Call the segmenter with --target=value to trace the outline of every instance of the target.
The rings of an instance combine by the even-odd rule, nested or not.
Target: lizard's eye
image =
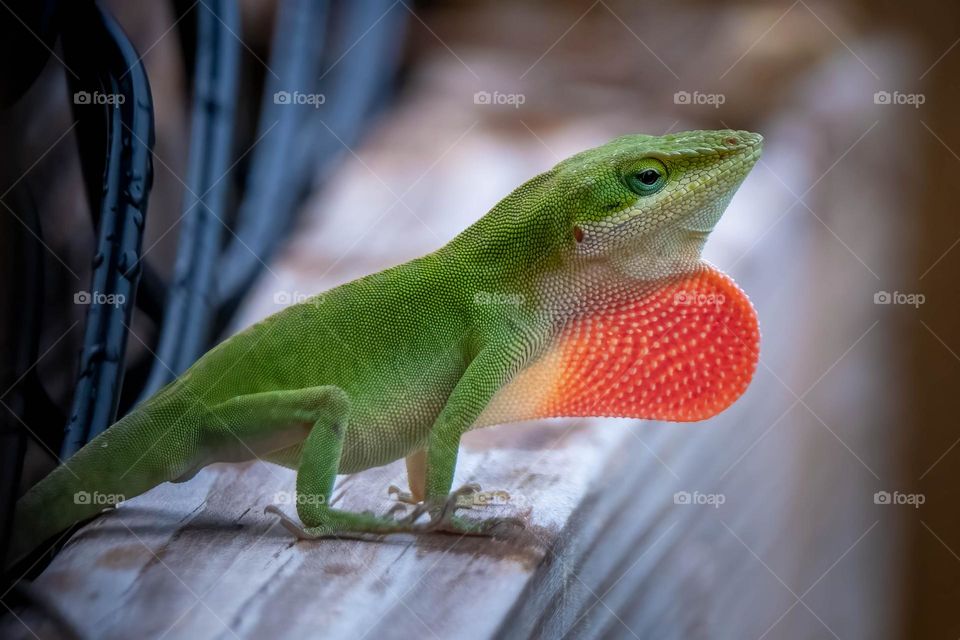
[[[635,168],[627,174],[624,179],[627,185],[631,190],[639,195],[649,195],[661,190],[666,182],[666,169],[661,162],[654,159],[646,159],[640,166]]]
[[[647,169],[636,175],[640,183],[646,186],[652,186],[659,180],[661,176],[659,172],[653,169]]]

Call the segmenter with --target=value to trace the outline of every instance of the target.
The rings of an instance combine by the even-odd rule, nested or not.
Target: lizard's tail
[[[191,431],[196,434],[196,423],[189,409],[184,413],[181,409],[161,400],[149,400],[91,441],[24,494],[16,504],[12,539],[4,566],[8,568],[21,560],[37,547],[73,525],[90,518],[116,503],[136,496],[165,481],[181,477],[192,458],[188,449],[196,446],[197,438],[189,436]]]

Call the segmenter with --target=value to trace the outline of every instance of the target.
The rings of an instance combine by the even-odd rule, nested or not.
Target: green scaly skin
[[[216,346],[179,378],[96,438],[18,500],[11,562],[74,523],[96,515],[102,504],[77,504],[77,492],[136,496],[163,482],[186,479],[208,463],[262,458],[297,469],[298,515],[305,529],[284,518],[288,527],[306,536],[436,530],[486,533],[501,521],[474,522],[455,517],[451,489],[461,435],[473,426],[496,392],[543,351],[564,321],[577,315],[591,288],[608,280],[654,281],[697,269],[704,242],[760,153],[762,137],[750,132],[723,130],[676,133],[664,136],[628,135],[574,156],[520,186],[446,246],[426,256],[349,283],[281,311]],[[425,450],[425,477],[410,479],[426,491],[423,506],[403,520],[337,510],[324,506],[337,473],[352,473]],[[423,511],[432,515],[429,525],[415,522]]]

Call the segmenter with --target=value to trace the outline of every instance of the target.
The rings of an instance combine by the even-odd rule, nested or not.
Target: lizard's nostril
[[[727,137],[724,141],[726,145],[731,146],[735,146],[739,144],[739,139],[735,137],[731,136],[732,137]]]

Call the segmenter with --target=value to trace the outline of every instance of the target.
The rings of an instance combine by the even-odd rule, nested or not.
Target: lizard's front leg
[[[422,531],[442,531],[478,535],[490,535],[508,526],[524,526],[523,522],[515,518],[490,518],[483,520],[467,520],[456,515],[456,509],[464,507],[463,497],[480,492],[480,486],[468,484],[451,493],[461,437],[474,423],[486,405],[504,382],[510,365],[503,360],[506,350],[490,348],[481,353],[470,364],[434,424],[428,437],[425,463],[424,502],[411,513],[407,522],[414,522],[425,512],[430,514],[430,522],[422,526]]]

